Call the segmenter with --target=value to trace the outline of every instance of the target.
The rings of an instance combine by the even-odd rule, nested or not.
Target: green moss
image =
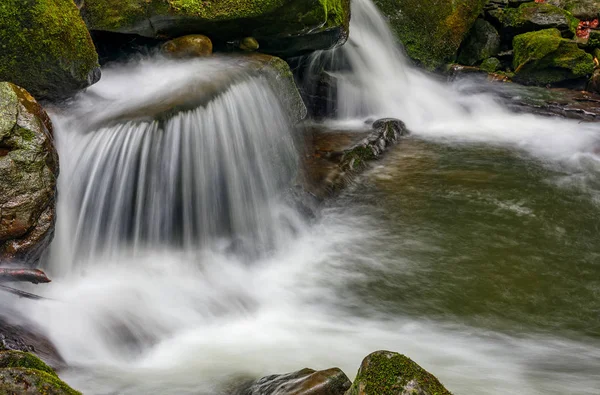
[[[378,351],[366,357],[361,366],[354,382],[347,395],[395,395],[400,394],[408,383],[414,380],[427,393],[431,395],[450,395],[450,393],[437,379],[437,378],[422,368],[409,358],[403,355],[386,351]]]
[[[532,3],[523,4],[517,8],[507,8],[503,10],[500,19],[503,26],[512,30],[517,34],[546,27],[558,27],[564,36],[573,37],[579,22],[572,14],[567,11],[553,5],[545,3]],[[560,21],[559,26],[544,26],[542,21],[550,21],[547,23],[553,25]]]
[[[485,0],[375,0],[376,4],[388,19],[395,33],[404,46],[409,56],[429,69],[436,69],[455,60],[459,46],[482,10]]]
[[[42,371],[34,369],[20,368],[8,368],[0,369],[0,394],[10,394],[23,393],[24,391],[33,387],[37,390],[37,393],[45,395],[81,395],[81,393],[73,389],[55,375]]]
[[[56,374],[52,368],[47,365],[40,359],[36,356],[32,354],[19,351],[2,351],[0,354],[0,368],[11,368],[16,367],[33,369],[45,372],[56,377]]]
[[[580,49],[574,41],[563,39],[557,29],[548,29],[540,31],[527,33],[515,37],[513,41],[515,77],[518,81],[530,84],[544,85],[584,77],[594,71],[593,56]]]
[[[98,58],[90,36],[72,0],[3,0],[0,4],[0,47],[2,54],[0,58],[0,79],[13,82],[28,90],[36,97],[51,97],[62,92],[66,94],[89,85],[90,74],[98,67]]]
[[[500,68],[501,64],[501,63],[497,58],[493,57],[492,57],[485,60],[481,63],[480,68],[481,69],[489,73],[491,73],[495,72]]]

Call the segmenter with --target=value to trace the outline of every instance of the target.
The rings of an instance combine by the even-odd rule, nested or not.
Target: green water
[[[375,237],[370,236],[371,259],[349,259],[348,268],[363,274],[350,280],[340,291],[346,295],[349,307],[387,316],[405,315],[482,328],[513,334],[534,333],[594,341],[600,338],[600,207],[596,199],[598,190],[594,174],[560,169],[505,149],[482,146],[440,145],[411,138],[403,141],[370,171],[342,199],[343,205],[356,215],[375,218],[376,226],[386,231]]]

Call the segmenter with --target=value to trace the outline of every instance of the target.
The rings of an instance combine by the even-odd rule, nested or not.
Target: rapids
[[[293,183],[297,154],[293,129],[265,76],[247,75],[241,67],[221,58],[178,62],[149,57],[106,68],[100,82],[52,115],[61,162],[57,234],[46,266],[54,282],[36,290],[53,300],[32,301],[3,296],[3,303],[13,303],[44,328],[71,367],[61,375],[69,384],[87,394],[219,394],[236,378],[294,371],[306,366],[317,369],[339,366],[352,377],[364,355],[379,348],[403,352],[436,375],[455,394],[597,394],[600,387],[599,299],[597,238],[600,215],[600,162],[593,152],[600,139],[599,126],[509,112],[492,93],[473,93],[471,81],[445,84],[409,65],[371,0],[354,0],[350,42],[338,50],[314,55],[312,62],[335,62],[335,56],[346,56],[353,70],[332,72],[340,82],[339,118],[327,122],[352,126],[369,117],[395,116],[405,121],[414,134],[343,196],[323,209],[315,221],[308,221],[284,202],[285,189]],[[209,97],[198,107],[147,119],[141,111],[194,84],[218,79],[225,79],[227,88]],[[539,301],[562,304],[554,326],[538,313]],[[554,259],[571,247],[567,262]],[[571,215],[579,226],[564,226]],[[121,114],[136,114],[126,121]]]

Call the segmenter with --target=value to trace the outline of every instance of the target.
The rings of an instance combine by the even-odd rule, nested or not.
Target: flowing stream
[[[34,289],[53,299],[41,301],[11,300],[43,327],[71,367],[60,375],[75,388],[87,394],[220,394],[239,378],[294,371],[304,367],[322,369],[337,366],[353,377],[363,357],[377,348],[403,352],[436,375],[455,394],[596,394],[600,393],[600,161],[594,152],[600,141],[599,126],[509,112],[492,93],[476,93],[471,82],[444,84],[408,65],[380,14],[370,0],[354,0],[350,42],[340,49],[315,55],[314,62],[330,62],[340,55],[347,58],[353,70],[335,73],[340,82],[339,117],[327,122],[352,126],[369,117],[399,117],[414,132],[340,197],[325,207],[314,221],[307,221],[286,202],[285,191],[294,181],[297,153],[293,129],[267,76],[254,74],[227,58],[181,61],[150,57],[106,68],[101,81],[53,116],[61,162],[59,221],[47,268],[54,282]],[[194,95],[217,83],[223,88],[200,100],[199,105],[176,112],[161,112],[162,105],[176,95]]]

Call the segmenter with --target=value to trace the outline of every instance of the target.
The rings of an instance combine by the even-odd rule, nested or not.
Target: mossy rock
[[[521,4],[518,8],[507,8],[503,10],[500,16],[500,21],[502,25],[502,35],[504,40],[510,40],[517,35],[524,33],[552,28],[559,30],[562,36],[566,38],[573,38],[579,22],[572,14],[565,10],[547,3],[530,3]]]
[[[461,46],[458,58],[458,63],[466,65],[473,66],[488,58],[492,57],[498,54],[500,49],[500,35],[492,25],[483,19],[477,19]]]
[[[406,395],[410,394],[427,395],[452,395],[441,383],[437,378],[406,356],[391,351],[377,351],[367,356],[362,362],[356,377],[351,387],[344,395]]]
[[[211,40],[207,36],[201,35],[186,35],[166,42],[162,47],[162,51],[170,57],[179,58],[205,57],[211,55],[213,51],[213,45]]]
[[[81,393],[73,389],[55,375],[41,370],[19,367],[13,367],[0,369],[0,394],[5,395],[19,394],[46,395],[81,395]]]
[[[485,71],[489,73],[491,73],[495,72],[501,68],[501,64],[500,60],[494,57],[492,57],[483,61],[480,66],[480,69]]]
[[[588,20],[598,18],[600,10],[600,0],[548,0],[547,2],[551,4],[562,8],[568,11],[575,17],[579,19]]]
[[[98,81],[100,77],[98,58],[93,42],[73,0],[3,0],[0,4],[0,74],[0,80],[10,81],[26,89],[38,99],[60,99],[68,97],[80,90]]]
[[[36,262],[52,239],[54,224],[56,181],[58,174],[58,156],[53,144],[52,127],[49,117],[42,108],[27,91],[11,83],[0,82],[0,181],[0,256],[0,261],[21,260],[30,263]]]
[[[373,0],[387,18],[393,30],[405,49],[409,57],[430,70],[438,69],[448,63],[453,62],[456,58],[459,47],[468,32],[482,10],[485,0]]]
[[[56,376],[55,371],[38,357],[30,353],[18,351],[2,351],[0,354],[0,369],[9,368],[22,368],[33,369],[45,372],[54,376]]]
[[[600,49],[600,31],[594,30],[593,29],[590,33],[589,38],[587,44],[588,47],[594,49]]]
[[[204,34],[221,43],[238,40],[244,37],[255,37],[261,44],[261,49],[265,52],[291,56],[319,49],[328,49],[341,44],[347,39],[350,15],[350,0],[86,0],[82,5],[81,12],[90,30],[135,34],[147,37],[162,38],[171,38],[191,34]]]
[[[592,55],[580,49],[574,41],[563,39],[559,30],[555,29],[547,29],[516,36],[513,41],[514,55],[513,65],[515,70],[515,81],[532,85],[548,85],[585,77],[594,71],[594,63]]]

